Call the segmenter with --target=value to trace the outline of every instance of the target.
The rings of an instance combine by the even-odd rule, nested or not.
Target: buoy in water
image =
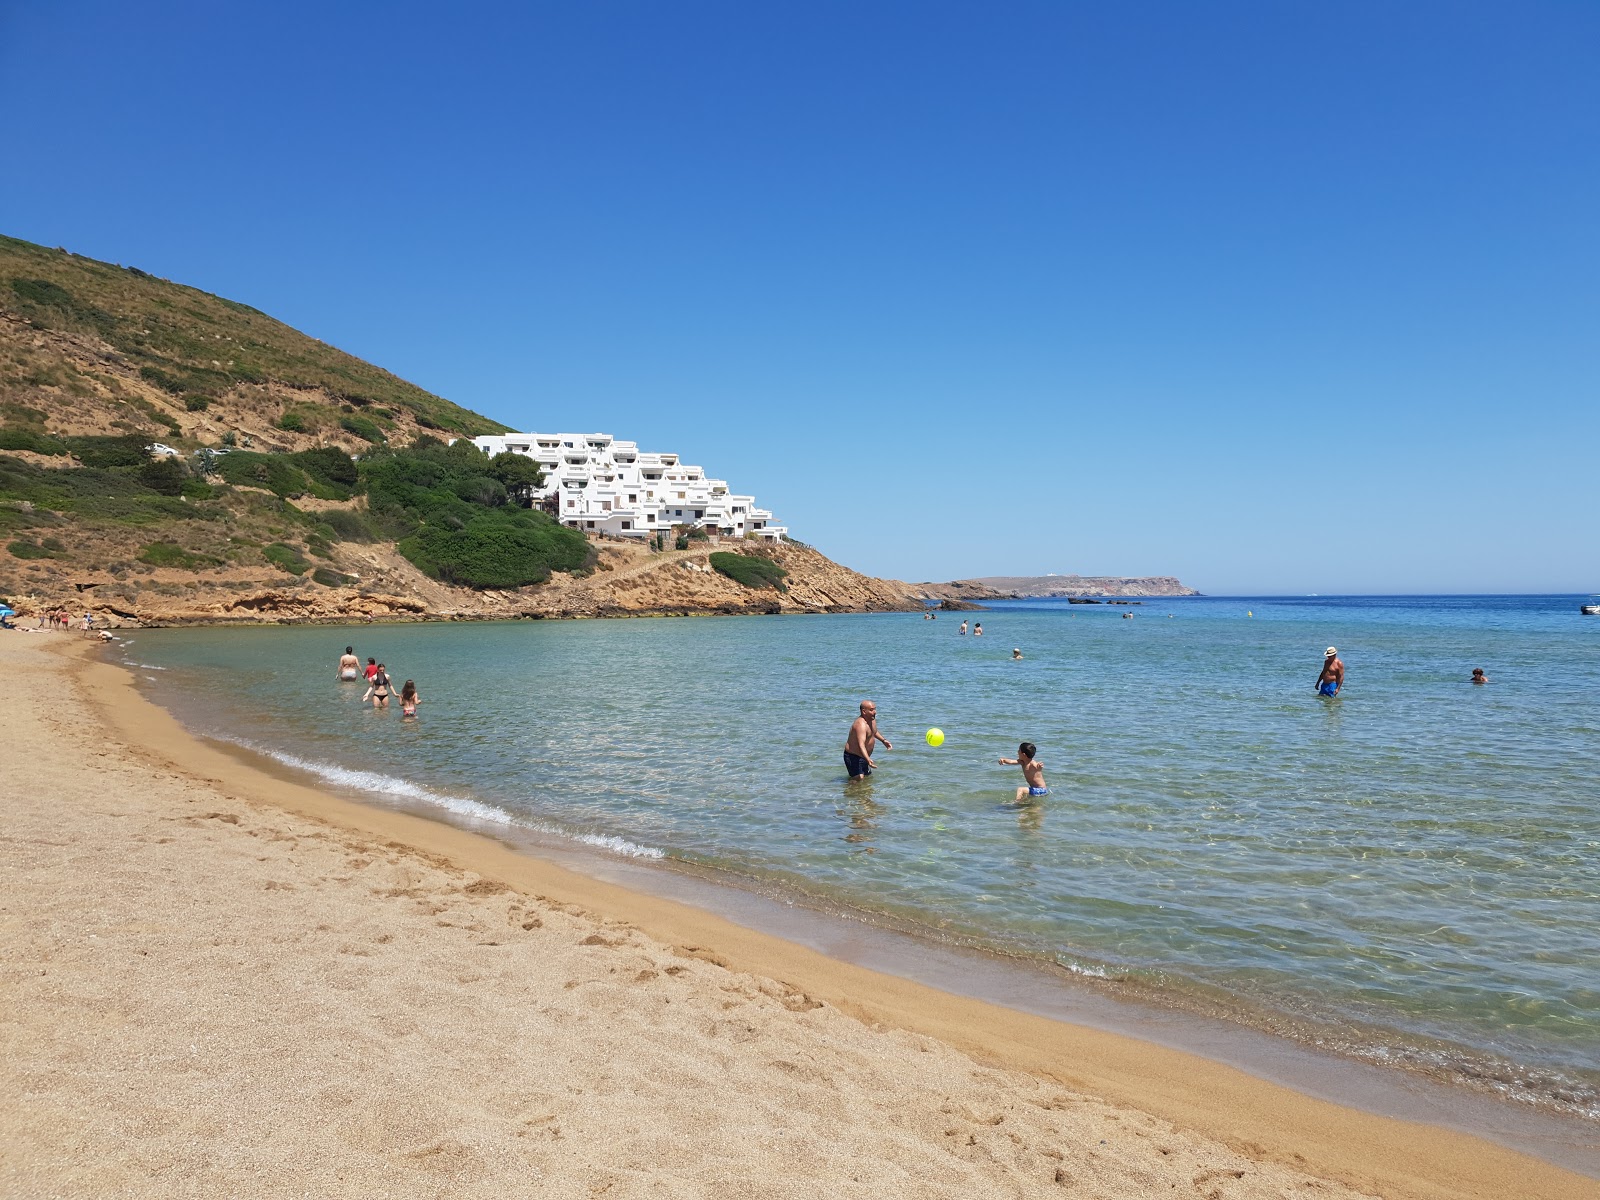
[[[937,728],[929,728],[925,735],[925,740],[930,747],[936,748],[942,745],[945,739],[945,736],[942,730]]]

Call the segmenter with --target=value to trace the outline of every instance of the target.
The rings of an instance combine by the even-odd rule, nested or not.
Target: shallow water
[[[1568,597],[1157,600],[1136,608],[1014,602],[980,613],[986,637],[958,637],[959,615],[901,615],[139,632],[126,652],[156,694],[199,731],[252,745],[339,786],[580,838],[615,853],[687,860],[949,938],[1037,958],[1371,1060],[1411,1064],[1592,1117],[1600,1113],[1600,891],[1600,625]],[[333,679],[337,655],[350,640],[422,690],[420,719],[359,707],[360,688]],[[874,698],[893,746],[870,781],[847,783],[839,751],[859,698]],[[1008,804],[1020,772],[994,763],[1025,739],[1038,743],[1053,795],[1021,811]],[[1324,646],[1337,643],[1350,673],[1340,699],[1312,695]],[[932,725],[948,737],[936,751],[920,737]],[[1467,683],[1472,666],[1486,668],[1489,686]]]

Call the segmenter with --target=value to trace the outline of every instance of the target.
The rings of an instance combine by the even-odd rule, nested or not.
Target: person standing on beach
[[[360,659],[354,655],[353,646],[348,646],[340,659],[338,672],[340,680],[347,681],[357,681],[361,675]]]
[[[1324,662],[1316,686],[1318,694],[1325,697],[1337,696],[1344,682],[1345,668],[1339,657],[1336,647],[1329,646],[1325,652]]]
[[[849,731],[844,752],[844,760],[851,779],[868,777],[875,765],[870,755],[875,743],[881,743],[886,750],[892,749],[891,743],[880,735],[877,726],[877,712],[875,702],[866,699],[860,703],[859,712]]]

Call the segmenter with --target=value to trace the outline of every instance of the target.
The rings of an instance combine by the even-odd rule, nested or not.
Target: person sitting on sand
[[[352,646],[348,646],[339,661],[338,677],[344,681],[357,681],[361,676],[360,660],[354,654]]]
[[[369,688],[363,698],[363,702],[370,698],[374,705],[374,709],[387,709],[391,689],[391,683],[383,664],[376,664],[376,669],[370,678]]]
[[[1036,757],[1038,748],[1031,742],[1024,742],[1020,744],[1017,758],[1000,758],[997,762],[1001,765],[1020,765],[1027,784],[1016,789],[1014,803],[1021,804],[1031,798],[1040,798],[1049,794],[1042,768]]]
[[[1475,685],[1480,685],[1487,684],[1489,680],[1483,668],[1474,668],[1471,677],[1471,682]]]
[[[404,683],[399,696],[403,717],[415,717],[417,708],[420,703],[420,699],[413,680],[408,679]]]

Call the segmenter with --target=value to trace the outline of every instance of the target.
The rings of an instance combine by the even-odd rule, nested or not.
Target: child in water
[[[415,717],[420,698],[413,681],[409,679],[404,682],[400,695],[401,710],[404,717]]]
[[[1017,758],[1000,758],[997,762],[1001,765],[1017,765],[1021,767],[1027,784],[1016,789],[1015,803],[1021,804],[1028,800],[1046,796],[1050,793],[1043,774],[1042,766],[1036,758],[1037,748],[1032,742],[1024,742],[1020,744]]]

